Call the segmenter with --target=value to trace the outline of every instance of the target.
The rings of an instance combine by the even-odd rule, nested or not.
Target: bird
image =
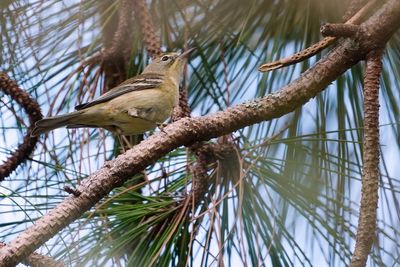
[[[87,127],[96,128],[102,128],[121,135],[134,135],[141,134],[153,129],[162,124],[166,121],[179,101],[179,85],[188,55],[195,49],[191,48],[180,54],[175,52],[168,52],[162,54],[145,67],[142,73],[123,82],[114,88],[105,93],[93,101],[76,106],[74,111],[70,113],[45,118],[36,122],[33,130],[30,136],[37,136],[60,127],[75,128]]]

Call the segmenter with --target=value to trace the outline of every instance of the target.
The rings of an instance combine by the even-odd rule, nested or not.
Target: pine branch
[[[24,111],[28,114],[30,125],[24,138],[23,141],[18,147],[6,161],[0,165],[0,182],[4,180],[8,176],[21,164],[28,158],[34,149],[38,140],[38,137],[31,137],[31,131],[33,130],[34,124],[36,121],[42,118],[41,110],[37,102],[33,99],[30,96],[27,92],[18,87],[17,83],[8,77],[8,75],[4,73],[0,73],[0,88],[4,93],[8,95],[20,105],[23,107]]]
[[[134,12],[136,19],[139,24],[141,32],[145,47],[151,58],[155,58],[161,54],[161,48],[160,39],[157,35],[154,28],[152,20],[151,20],[149,11],[144,0],[134,0]]]
[[[64,265],[63,263],[59,262],[48,256],[44,255],[35,252],[30,255],[26,259],[21,262],[29,266],[36,267],[46,266],[47,267],[63,267]],[[0,242],[0,248],[6,246],[6,244],[2,242]]]
[[[376,51],[372,51],[367,55],[364,82],[364,130],[363,153],[363,169],[362,186],[361,205],[355,247],[351,263],[351,267],[365,267],[376,233],[376,223],[378,203],[379,175],[379,82],[382,69],[382,49],[377,49]]]
[[[369,19],[360,26],[363,33],[359,39],[344,41],[313,67],[304,72],[299,78],[276,93],[238,105],[216,113],[201,117],[193,118],[184,118],[165,127],[164,131],[151,136],[112,161],[106,162],[104,166],[84,180],[81,185],[77,188],[81,193],[79,197],[69,196],[55,208],[41,218],[32,226],[20,234],[6,246],[0,250],[0,258],[1,266],[15,265],[72,222],[80,217],[113,189],[121,185],[132,176],[167,153],[180,146],[187,145],[224,135],[250,125],[282,116],[300,107],[323,90],[341,74],[365,57],[371,51],[375,50],[377,45],[382,46],[400,26],[400,2],[396,0],[390,0]]]

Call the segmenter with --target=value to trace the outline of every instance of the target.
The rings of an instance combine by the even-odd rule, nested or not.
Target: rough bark
[[[28,158],[34,149],[38,140],[38,137],[32,137],[31,133],[34,127],[34,123],[42,118],[41,110],[37,102],[33,99],[30,96],[27,92],[18,87],[17,83],[9,78],[7,74],[0,72],[0,90],[11,97],[15,101],[20,105],[21,105],[28,116],[30,125],[21,144],[18,147],[7,159],[5,162],[0,165],[0,182],[4,180],[8,176],[22,163]]]
[[[33,267],[44,267],[42,266],[49,267],[63,267],[64,265],[63,263],[59,262],[48,256],[42,255],[38,253],[34,252],[21,262],[24,264]],[[6,244],[2,242],[0,242],[0,248],[6,246]]]
[[[170,151],[182,145],[186,145],[224,135],[249,125],[279,117],[292,111],[304,104],[323,90],[342,73],[362,59],[379,44],[382,46],[400,25],[400,0],[390,0],[367,21],[361,25],[365,37],[357,40],[346,40],[313,67],[302,74],[299,78],[276,93],[232,107],[220,112],[197,118],[184,118],[164,128],[164,131],[153,135],[114,160],[106,163],[103,167],[91,175],[77,188],[81,193],[80,197],[69,196],[55,208],[41,218],[33,225],[20,234],[5,247],[0,250],[0,266],[14,266],[62,229],[78,218],[113,189]]]
[[[62,267],[65,265],[61,262],[59,262],[48,256],[39,254],[37,253],[33,253],[30,255],[25,260],[24,259],[22,263],[29,266],[34,267]]]
[[[382,68],[382,49],[377,49],[376,51],[372,51],[367,55],[364,79],[364,129],[363,152],[363,168],[361,205],[358,225],[356,239],[356,243],[351,263],[352,267],[365,267],[376,233],[376,223],[378,200],[379,178],[379,80]]]

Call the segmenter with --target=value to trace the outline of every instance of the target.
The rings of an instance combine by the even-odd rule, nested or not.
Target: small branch
[[[363,153],[363,166],[362,189],[360,212],[355,247],[351,263],[351,267],[365,267],[376,233],[376,222],[378,203],[379,175],[379,80],[382,69],[382,49],[368,53],[366,60],[366,66],[364,78],[364,130]]]
[[[192,197],[193,203],[196,208],[198,204],[203,198],[207,192],[209,187],[208,165],[215,161],[213,145],[211,144],[206,144],[202,142],[197,144],[190,146],[190,150],[196,157],[196,162],[191,170],[193,174],[192,183],[192,193],[187,197]]]
[[[326,48],[332,44],[336,41],[336,37],[325,37],[324,39],[309,47],[288,57],[269,63],[265,63],[259,67],[259,71],[263,72],[267,72],[297,63],[305,60],[313,56],[319,52]],[[345,24],[359,24],[367,13],[370,11],[371,7],[375,4],[376,0],[374,0],[369,2],[354,15],[350,19],[345,22]]]
[[[39,105],[35,100],[31,98],[29,94],[20,88],[18,86],[15,81],[11,80],[7,74],[0,72],[0,88],[4,93],[8,95],[15,101],[22,106],[24,110],[29,116],[29,121],[30,125],[21,144],[18,147],[6,161],[0,165],[0,182],[4,180],[8,176],[21,164],[28,158],[34,149],[38,140],[38,137],[31,137],[31,131],[33,130],[34,124],[37,120],[41,120],[42,116]]]
[[[101,53],[101,59],[106,61],[113,60],[117,57],[125,57],[124,53],[128,45],[129,40],[130,39],[126,37],[129,36],[130,7],[130,0],[122,0],[121,5],[119,9],[118,19],[118,23],[117,28],[114,34],[110,47],[105,49]]]
[[[329,23],[322,26],[321,27],[320,31],[323,36],[338,37],[354,37],[359,31],[360,27],[358,25],[348,24],[329,24]]]
[[[131,49],[130,37],[129,24],[131,20],[130,14],[132,10],[132,5],[130,0],[121,0],[118,9],[118,22],[115,28],[109,29],[107,33],[103,31],[103,36],[105,36],[104,44],[104,48],[102,50],[95,53],[90,57],[83,61],[76,71],[79,71],[88,65],[97,64],[103,62],[115,64],[115,60],[118,59],[118,60],[125,59],[130,56],[130,47]]]
[[[132,47],[131,42],[132,35],[130,29],[129,30],[131,20],[132,4],[130,0],[120,0],[117,14],[112,16],[113,21],[115,16],[117,20],[116,26],[110,22],[108,15],[102,12],[103,20],[106,26],[102,28],[103,44],[103,48],[85,59],[81,61],[80,65],[69,76],[65,83],[76,74],[82,71],[88,66],[90,71],[97,65],[99,65],[101,71],[105,73],[105,78],[103,88],[106,91],[116,86],[126,79],[126,70],[129,65]]]
[[[64,186],[64,191],[75,196],[75,197],[79,197],[81,194],[82,193],[78,190],[69,186]]]
[[[343,21],[347,21],[348,20],[359,10],[370,0],[351,0],[347,9],[344,15],[343,16]]]
[[[134,0],[134,13],[136,20],[139,24],[144,43],[145,47],[151,58],[155,58],[161,54],[161,49],[160,38],[156,35],[149,11],[148,10],[145,0]]]

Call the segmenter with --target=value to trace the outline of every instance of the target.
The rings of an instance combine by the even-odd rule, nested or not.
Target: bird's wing
[[[74,108],[77,110],[80,110],[108,101],[122,95],[133,91],[137,91],[155,88],[160,85],[163,81],[164,76],[161,74],[149,73],[145,73],[147,74],[142,74],[129,79],[125,81],[116,87],[112,89],[93,101],[86,103],[78,105]]]

